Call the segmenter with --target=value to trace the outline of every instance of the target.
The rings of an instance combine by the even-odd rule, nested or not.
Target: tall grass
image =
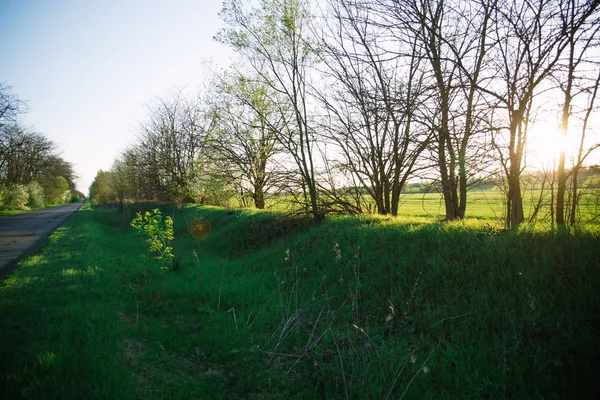
[[[438,224],[425,217],[396,218],[373,216],[331,218],[320,225],[255,210],[231,211],[210,207],[163,208],[174,219],[175,251],[180,253],[180,270],[167,272],[166,287],[156,261],[144,255],[144,243],[128,226],[129,220],[112,209],[92,209],[87,206],[53,237],[42,253],[23,262],[0,287],[0,398],[343,398],[405,399],[420,398],[595,398],[600,388],[596,380],[600,347],[599,230],[591,227],[572,232],[556,232],[538,225],[513,233],[485,220]],[[211,236],[199,242],[187,235],[190,223],[200,216],[212,222]]]

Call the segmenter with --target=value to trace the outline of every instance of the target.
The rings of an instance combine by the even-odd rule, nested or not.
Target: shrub
[[[27,206],[29,198],[29,194],[25,185],[18,184],[14,184],[6,187],[2,190],[2,198],[3,208],[7,210],[26,210],[29,208]]]
[[[30,208],[37,209],[45,207],[44,198],[44,192],[42,186],[37,182],[33,181],[28,184],[27,189],[29,195],[29,199],[27,204]]]
[[[161,269],[166,270],[169,263],[174,256],[171,242],[174,237],[172,218],[168,216],[164,217],[158,209],[155,209],[150,212],[137,213],[135,218],[132,220],[131,225],[145,240],[148,245],[148,250],[152,255],[156,259],[161,263]]]
[[[69,196],[68,201],[71,203],[81,202],[83,199],[81,196],[76,193],[76,191],[72,190],[70,190],[68,196]]]

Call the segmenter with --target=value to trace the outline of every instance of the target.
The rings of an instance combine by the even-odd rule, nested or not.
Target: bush
[[[74,203],[83,201],[83,198],[79,195],[73,190],[72,190],[70,191],[69,192],[69,201],[70,203]]]
[[[166,270],[169,263],[174,257],[171,242],[174,238],[173,221],[171,217],[163,215],[157,208],[151,211],[153,212],[137,213],[135,218],[132,220],[131,225],[145,240],[148,245],[148,252],[161,263],[161,269]]]
[[[29,198],[29,194],[25,185],[18,184],[14,184],[6,187],[2,191],[2,202],[4,210],[26,210],[29,208],[27,206]]]
[[[42,186],[37,182],[34,181],[29,183],[27,187],[27,191],[29,195],[29,199],[27,204],[30,208],[35,209],[43,208],[45,206],[44,197],[44,192]]]

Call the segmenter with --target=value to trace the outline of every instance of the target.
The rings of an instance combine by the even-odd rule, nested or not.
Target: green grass
[[[20,214],[29,211],[27,210],[0,210],[0,217],[3,216],[8,216]]]
[[[598,358],[600,351],[600,253],[598,225],[561,234],[534,225],[511,233],[484,219],[453,223],[432,223],[428,216],[392,217],[368,216],[331,218],[319,225],[254,210],[227,211],[209,206],[164,210],[175,218],[175,248],[181,257],[181,269],[163,274],[154,260],[144,254],[144,243],[113,208],[91,208],[86,204],[66,225],[57,231],[40,254],[25,260],[0,287],[0,399],[225,398],[371,399],[594,398],[600,392]],[[189,222],[202,215],[213,223],[211,237],[200,242],[187,236]]]
[[[29,212],[30,211],[36,211],[41,210],[47,208],[56,207],[65,204],[69,204],[67,203],[63,203],[61,204],[48,204],[44,206],[46,207],[40,208],[32,208],[13,210],[0,210],[0,217],[16,215]]]

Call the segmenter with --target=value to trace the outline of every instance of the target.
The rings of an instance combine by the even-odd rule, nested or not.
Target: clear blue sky
[[[228,63],[230,51],[212,39],[222,24],[218,14],[222,4],[219,0],[0,0],[0,82],[13,87],[13,93],[28,103],[29,112],[20,119],[24,125],[32,127],[58,144],[64,158],[73,163],[79,176],[78,189],[86,193],[98,169],[109,169],[115,157],[126,147],[131,144],[146,113],[145,106],[155,98],[182,89],[196,94],[206,74],[206,61],[211,60],[223,66]]]

